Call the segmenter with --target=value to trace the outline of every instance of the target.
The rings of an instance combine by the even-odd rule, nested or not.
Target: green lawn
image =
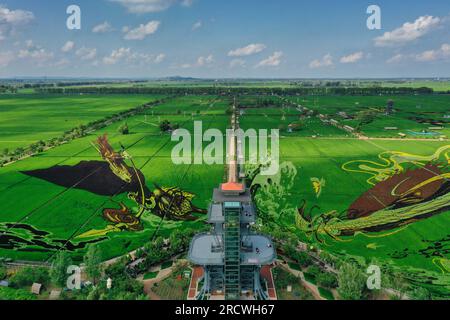
[[[329,300],[335,300],[335,299],[331,291],[327,289],[320,287],[318,289],[321,296],[326,299]]]
[[[190,283],[190,279],[183,277],[183,270],[177,274],[173,274],[168,278],[160,282],[155,286],[152,289],[153,292],[158,295],[161,299],[166,300],[186,300]]]
[[[146,280],[148,280],[156,278],[159,272],[149,272],[145,274],[143,279]]]
[[[162,270],[172,267],[173,263],[173,261],[171,260],[169,261],[165,261],[167,262],[162,263],[161,268]]]

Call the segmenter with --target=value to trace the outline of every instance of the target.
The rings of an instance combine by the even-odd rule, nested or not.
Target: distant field
[[[449,91],[450,89],[450,81],[427,81],[421,80],[423,81],[401,82],[392,82],[390,81],[382,82],[382,86],[387,87],[406,87],[415,88],[426,87],[431,88],[435,91]]]
[[[437,91],[446,91],[450,90],[450,81],[424,80],[407,81],[381,80],[349,80],[345,79],[339,80],[309,80],[305,79],[293,80],[234,80],[220,80],[216,81],[199,79],[199,80],[184,81],[180,80],[166,81],[150,81],[142,83],[133,83],[99,84],[91,85],[101,87],[115,87],[119,88],[128,87],[147,87],[151,88],[178,87],[195,87],[204,88],[216,86],[223,87],[239,88],[240,87],[244,88],[248,87],[253,88],[286,88],[307,87],[324,85],[328,82],[339,82],[342,87],[350,86],[369,87],[377,86],[388,87],[401,87],[416,88],[427,87]]]
[[[2,149],[7,148],[12,150],[18,147],[26,147],[40,140],[45,140],[58,137],[66,131],[76,127],[134,107],[160,99],[163,96],[127,95],[122,95],[100,96],[93,95],[77,96],[62,96],[52,95],[48,96],[36,95],[0,95],[0,145]]]
[[[431,95],[429,96],[355,96],[332,97],[328,96],[310,97],[286,97],[292,102],[317,111],[345,124],[355,127],[359,121],[353,120],[345,120],[336,113],[343,111],[352,116],[356,116],[358,112],[369,110],[384,110],[389,99],[393,99],[396,112],[388,116],[379,113],[374,122],[362,126],[362,133],[372,137],[399,137],[398,133],[403,133],[410,137],[419,138],[439,137],[439,135],[443,135],[450,136],[449,119],[444,117],[450,115],[450,95]],[[431,136],[427,134],[420,135],[423,130],[430,131],[429,127],[437,127],[430,123],[432,121],[441,122],[444,130],[435,130],[437,136]],[[385,130],[384,127],[397,127],[397,130]]]

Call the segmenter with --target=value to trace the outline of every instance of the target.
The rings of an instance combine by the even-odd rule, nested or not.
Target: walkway
[[[269,297],[269,300],[277,300],[276,288],[275,287],[273,278],[272,271],[273,266],[263,266],[261,269],[261,276],[266,280],[267,284],[267,289]]]
[[[197,266],[193,268],[193,270],[190,283],[188,295],[188,300],[195,300],[195,299],[197,295],[198,284],[199,280],[203,277],[204,272],[202,267]]]

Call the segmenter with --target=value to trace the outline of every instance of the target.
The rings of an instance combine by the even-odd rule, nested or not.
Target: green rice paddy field
[[[358,122],[357,120],[344,120],[336,113],[345,112],[351,116],[356,116],[359,111],[372,110],[384,110],[388,100],[393,99],[395,112],[389,116],[379,113],[373,122],[362,126],[362,133],[370,137],[399,137],[399,133],[405,133],[407,137],[420,138],[438,137],[441,135],[450,136],[450,130],[447,117],[450,113],[450,99],[449,95],[435,95],[431,96],[393,96],[389,97],[385,96],[344,96],[339,98],[326,96],[322,97],[288,97],[287,100],[319,112],[341,122],[343,125],[356,126]],[[429,134],[419,134],[424,130],[432,132],[436,132],[435,137]],[[430,130],[429,127],[443,127],[443,130]],[[429,122],[434,121],[438,123],[447,123],[447,125],[436,125]],[[395,127],[398,129],[392,130],[385,130],[386,127]]]
[[[171,152],[174,145],[169,134],[160,134],[159,122],[166,119],[191,131],[195,121],[202,120],[204,130],[210,128],[227,129],[229,121],[226,111],[232,103],[232,97],[198,96],[186,96],[172,99],[126,121],[130,128],[130,135],[118,134],[117,129],[123,123],[115,123],[97,132],[0,169],[0,232],[22,224],[50,233],[44,236],[45,241],[75,245],[91,239],[81,239],[77,236],[89,231],[106,228],[109,224],[101,215],[103,208],[119,208],[118,203],[122,202],[131,208],[137,204],[128,199],[125,193],[109,197],[99,195],[73,187],[64,187],[26,175],[22,171],[50,168],[56,165],[76,166],[80,161],[102,160],[91,142],[106,132],[114,149],[119,150],[123,146],[145,177],[147,187],[153,191],[155,186],[176,187],[194,194],[193,204],[204,209],[208,207],[213,189],[223,181],[225,172],[224,165],[174,165],[171,160]],[[296,224],[297,210],[305,200],[308,211],[314,207],[313,216],[333,211],[344,212],[357,199],[373,186],[368,183],[371,174],[344,170],[345,164],[352,161],[380,161],[379,155],[384,152],[395,152],[415,156],[429,157],[439,150],[438,161],[446,161],[445,155],[450,149],[449,140],[427,139],[421,140],[382,139],[385,119],[380,116],[368,127],[362,129],[370,136],[378,139],[360,140],[340,129],[324,124],[314,117],[303,119],[304,129],[293,133],[282,132],[280,147],[281,164],[295,168],[296,173],[287,177],[286,191],[276,201],[281,205],[278,222],[289,231],[297,234],[303,240],[338,255],[355,257],[369,262],[373,259],[392,264],[428,281],[442,292],[450,292],[450,285],[448,264],[450,257],[450,211],[445,211],[404,226],[392,229],[387,232],[360,233],[335,239],[322,234],[319,241],[301,231]],[[0,140],[39,140],[65,130],[63,119],[70,118],[58,109],[62,100],[70,99],[70,109],[76,119],[77,102],[89,120],[101,117],[120,108],[159,99],[153,96],[107,97],[55,97],[23,96],[0,98],[0,110],[6,108],[9,120],[0,119]],[[110,232],[99,243],[105,254],[105,259],[115,257],[138,248],[154,234],[168,235],[175,229],[204,229],[203,215],[195,213],[197,221],[164,221],[149,212],[143,215],[144,230],[140,231]],[[439,118],[449,112],[450,96],[416,96],[412,97],[393,97],[399,110],[395,115],[416,130],[422,128],[416,122],[406,119],[412,114]],[[330,115],[340,111],[351,113],[366,107],[382,107],[388,97],[338,97],[296,98],[291,101]],[[269,106],[264,110],[247,109],[239,120],[243,129],[275,129],[299,119],[299,114],[295,108]],[[39,246],[39,242],[14,249],[6,247],[0,240],[0,256],[24,260],[48,260],[58,249]],[[28,135],[15,138],[4,134],[22,126],[22,119],[28,117],[28,112],[33,112],[40,120]],[[46,125],[45,118],[39,111],[50,112],[55,106],[59,115],[59,126]],[[311,178],[324,181],[320,186],[320,195],[313,187]],[[85,248],[71,250],[75,259],[81,259]],[[91,114],[88,99],[95,102],[98,114]],[[253,97],[246,97],[239,101],[241,105],[251,104]],[[20,229],[17,234],[29,239],[26,230]],[[83,120],[70,119],[68,128]],[[40,125],[48,129],[41,136]]]
[[[2,149],[6,148],[12,150],[18,147],[26,147],[40,140],[47,140],[56,137],[58,137],[66,131],[79,126],[134,107],[160,99],[163,96],[128,95],[98,96],[83,95],[71,96],[15,95],[0,95],[0,145]]]

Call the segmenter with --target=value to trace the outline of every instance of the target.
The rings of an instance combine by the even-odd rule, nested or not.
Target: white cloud
[[[415,59],[420,62],[427,62],[439,60],[442,60],[450,57],[450,44],[444,44],[438,49],[425,51],[415,56]]]
[[[29,23],[30,22],[34,19],[34,15],[33,13],[29,11],[17,10],[11,10],[4,6],[5,5],[0,5],[0,24],[20,25]]]
[[[118,62],[131,54],[131,49],[129,48],[121,48],[119,49],[111,51],[113,52],[109,55],[111,56],[105,57],[103,59],[103,63],[108,65],[112,65],[117,63]]]
[[[374,39],[375,45],[379,47],[396,46],[404,44],[418,39],[425,35],[437,27],[441,22],[440,18],[427,15],[428,16],[422,16],[418,18],[413,22],[407,22],[400,27],[390,32],[386,32],[381,36]]]
[[[266,47],[264,44],[249,44],[248,46],[232,50],[228,53],[228,56],[232,57],[236,57],[249,56],[258,53],[262,52]]]
[[[67,58],[63,58],[59,60],[53,64],[53,66],[58,67],[62,67],[66,66],[70,64],[70,62]]]
[[[158,64],[164,61],[165,57],[165,54],[161,53],[157,55],[142,53],[133,52],[130,48],[125,48],[123,47],[112,51],[110,55],[103,58],[103,63],[107,65],[112,65],[116,64],[120,62],[126,62],[130,64],[137,65],[143,65],[147,64],[152,63]]]
[[[355,63],[362,59],[364,57],[364,53],[360,51],[361,52],[356,52],[346,56],[341,57],[340,62],[344,64]]]
[[[154,62],[157,64],[161,63],[165,60],[166,56],[166,55],[162,53],[160,54],[159,54],[155,57]]]
[[[142,24],[138,27],[137,28],[125,31],[126,33],[124,37],[125,40],[141,40],[145,39],[148,35],[154,34],[158,29],[160,24],[160,21],[151,21],[146,24]]]
[[[61,51],[65,53],[69,52],[74,49],[75,45],[76,44],[72,41],[67,41],[61,49]]]
[[[29,48],[36,48],[39,46],[35,46],[33,40],[26,40],[25,43],[26,47]]]
[[[93,33],[105,33],[109,32],[114,31],[114,29],[109,22],[106,21],[101,24],[95,26],[92,30]]]
[[[12,62],[15,60],[15,55],[10,51],[6,51],[8,52],[0,52],[0,67],[6,67]]]
[[[407,58],[408,57],[402,54],[397,54],[387,60],[386,62],[389,64],[392,64],[401,62]]]
[[[172,66],[172,68],[180,68],[185,69],[197,67],[211,66],[214,61],[214,56],[210,54],[211,55],[206,56],[202,56],[198,57],[196,63],[193,64],[189,63],[185,63],[178,66],[176,65]]]
[[[326,54],[325,56],[320,59],[316,59],[310,62],[309,67],[313,69],[318,68],[334,66],[333,60],[333,58],[330,54]]]
[[[425,51],[420,54],[416,55],[416,60],[422,62],[434,61],[438,59],[438,51],[434,50],[427,50],[429,51]]]
[[[97,54],[97,49],[95,48],[90,48],[82,47],[76,51],[76,55],[82,60],[92,60],[96,58]]]
[[[178,4],[187,7],[191,6],[193,2],[192,0],[109,0],[118,3],[127,8],[129,12],[138,14],[143,13],[149,13],[158,12],[166,10],[172,6]]]
[[[45,64],[54,58],[54,53],[50,52],[43,48],[39,46],[33,44],[32,40],[28,40],[26,44],[26,49],[23,49],[19,50],[18,57],[21,59],[25,59],[29,60],[38,65],[41,66]]]
[[[23,26],[29,23],[34,20],[34,15],[31,11],[17,10],[10,10],[5,6],[0,4],[0,41],[5,39],[15,32],[18,27]]]
[[[241,59],[233,59],[230,63],[230,68],[243,67],[244,67],[246,63],[245,60]]]
[[[275,66],[279,66],[281,62],[281,57],[283,56],[283,52],[279,51],[275,52],[269,57],[268,58],[261,61],[256,65],[256,67]]]
[[[202,27],[203,23],[202,25],[202,21],[197,21],[197,22],[193,24],[192,29],[194,31]]]
[[[197,66],[203,66],[212,64],[214,62],[214,58],[213,55],[209,55],[205,57],[204,56],[200,56],[197,60]]]

